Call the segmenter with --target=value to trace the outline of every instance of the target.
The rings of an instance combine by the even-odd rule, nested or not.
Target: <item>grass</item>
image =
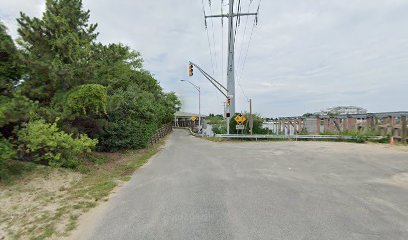
[[[5,239],[57,239],[68,236],[70,232],[76,228],[79,216],[93,208],[103,201],[107,201],[113,189],[124,182],[129,181],[133,173],[147,162],[155,154],[159,151],[163,141],[148,149],[129,151],[122,153],[104,154],[98,153],[87,156],[88,160],[79,170],[58,169],[26,163],[21,164],[22,169],[7,182],[0,184],[0,220],[0,240],[4,234]]]

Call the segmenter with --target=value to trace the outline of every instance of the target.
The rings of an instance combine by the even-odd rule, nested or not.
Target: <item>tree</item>
[[[17,62],[18,58],[18,52],[12,39],[7,33],[7,29],[1,21],[0,23],[0,95],[5,96],[11,96],[14,88],[18,82],[20,78],[21,70],[18,66]]]
[[[6,27],[0,21],[0,133],[7,137],[11,135],[15,125],[28,118],[28,113],[33,106],[33,103],[23,96],[16,92],[16,86],[18,83],[21,76],[21,69],[18,63],[19,53],[11,37],[7,33]]]
[[[21,37],[19,42],[23,49],[23,62],[27,71],[22,86],[23,92],[32,99],[37,100],[46,104],[51,102],[51,98],[58,92],[63,92],[82,84],[93,78],[94,71],[89,68],[92,60],[91,47],[98,34],[95,32],[97,25],[88,23],[91,12],[82,10],[82,0],[46,0],[46,9],[41,19],[37,18],[31,18],[22,12],[18,20],[19,26],[18,31]]]
[[[94,61],[95,77],[91,82],[107,86],[112,89],[128,86],[133,80],[133,79],[141,69],[143,60],[140,56],[139,52],[131,50],[129,47],[122,44],[114,44],[104,45],[100,43],[93,45],[92,50],[93,57]]]

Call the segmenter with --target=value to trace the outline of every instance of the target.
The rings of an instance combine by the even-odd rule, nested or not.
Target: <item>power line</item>
[[[237,13],[238,15],[236,20],[234,38],[234,43],[235,43],[237,38],[236,38],[240,21],[240,14],[239,16],[241,9],[241,0],[239,0],[237,6]]]
[[[255,26],[257,25],[258,19],[257,20],[258,15],[257,15],[252,26],[252,27],[249,40],[248,42],[248,46],[247,46],[243,61],[242,63],[241,72],[240,74],[237,74],[237,81],[238,83],[239,79],[243,77],[243,75],[245,68],[246,63],[248,54],[249,52],[250,45],[252,41],[253,34]],[[260,5],[262,0],[260,0],[258,4],[257,13],[259,13]],[[239,65],[239,60],[238,62],[238,67]],[[251,0],[250,5],[252,2]],[[242,51],[242,48],[241,49]],[[241,53],[240,54],[241,56]]]
[[[223,18],[221,18],[221,27],[222,25],[221,31],[222,31],[221,33],[222,37],[221,35],[222,41],[222,50],[221,65],[222,73],[221,77],[223,84],[224,82],[224,29]],[[223,6],[224,0],[221,0],[221,15],[223,15]]]
[[[252,39],[253,34],[255,26],[257,25],[258,19],[257,20],[258,15],[257,15],[253,24],[251,31],[250,38],[249,40],[247,49],[245,55],[242,67],[241,75],[242,75],[245,68],[245,66],[249,50]],[[262,1],[263,0],[260,0],[258,5],[257,12],[259,14],[260,5]]]
[[[213,44],[214,52],[215,66],[215,70],[218,75],[218,66],[217,53],[215,43],[215,35],[214,24],[213,19],[211,19],[212,29]],[[211,0],[209,0],[210,12],[212,16],[212,9]],[[215,74],[214,72],[213,74]]]
[[[242,74],[239,74],[241,58],[242,54],[242,50],[244,49],[245,38],[248,21],[248,16],[246,19],[244,30],[244,32],[242,36],[242,42],[240,45],[240,51],[238,61],[237,67],[238,65],[238,70],[236,75],[237,83],[241,90],[243,95],[244,95],[248,102],[248,98],[241,84],[240,83],[240,79],[242,76]],[[251,0],[248,5],[248,13],[250,10],[251,5],[253,1],[253,0]]]
[[[241,67],[241,72],[240,76],[242,77],[244,71],[247,58],[250,46],[252,39],[253,34],[256,23],[254,20],[254,24],[253,24],[249,40],[247,49],[245,55],[243,62],[242,69]]]
[[[213,55],[211,46],[210,41],[210,39],[208,31],[207,21],[205,19],[205,27],[207,35],[207,37],[210,53],[211,66],[212,66],[213,75],[215,75],[214,65],[213,60]],[[205,9],[204,0],[202,0],[202,4],[204,17],[206,16]]]
[[[242,36],[242,43],[240,49],[238,60],[238,66],[240,66],[242,54],[242,52],[244,48],[245,39],[246,33],[249,17],[246,17],[245,25],[244,30],[244,32]],[[250,10],[251,5],[253,1],[254,0],[251,0],[249,3],[248,8],[248,13]],[[238,79],[238,76],[237,77]]]

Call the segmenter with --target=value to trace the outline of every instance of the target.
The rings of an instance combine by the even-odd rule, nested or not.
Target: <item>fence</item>
[[[278,135],[298,135],[304,132],[311,134],[319,135],[323,132],[328,132],[340,134],[343,132],[371,132],[383,136],[391,136],[395,139],[404,143],[407,142],[408,129],[407,120],[408,112],[388,112],[384,113],[352,114],[348,115],[328,116],[296,117],[284,117],[272,120],[271,123],[273,127],[272,131]]]
[[[156,143],[160,141],[160,139],[166,136],[170,133],[172,132],[172,124],[170,123],[163,125],[152,137],[150,140],[150,145],[156,144]]]
[[[234,139],[253,139],[257,140],[268,139],[294,140],[348,140],[358,140],[362,138],[355,136],[332,135],[252,135],[230,134],[218,134],[215,136],[219,138]],[[367,140],[373,140],[377,141],[381,140],[386,139],[386,137],[380,136],[370,136],[372,137],[367,137]]]

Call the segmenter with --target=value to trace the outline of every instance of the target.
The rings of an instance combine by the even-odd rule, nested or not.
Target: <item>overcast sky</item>
[[[259,24],[252,30],[254,18],[242,18],[238,31],[236,47],[236,55],[237,81],[236,85],[237,111],[248,110],[247,98],[252,98],[254,111],[266,116],[292,116],[340,105],[356,105],[366,108],[371,112],[408,110],[408,0],[264,0],[260,6]],[[212,55],[212,60],[206,31],[204,25],[202,0],[84,0],[84,7],[91,10],[91,22],[98,23],[99,41],[106,43],[121,42],[141,52],[145,62],[145,68],[153,73],[166,91],[175,91],[183,102],[183,110],[197,113],[198,105],[197,94],[192,87],[178,80],[187,78],[202,88],[202,112],[207,113],[222,113],[224,99],[197,70],[193,78],[188,78],[187,64],[190,60],[201,66],[226,85],[226,21],[222,29],[221,20],[208,21],[208,31]],[[16,18],[21,10],[31,16],[41,16],[45,0],[0,0],[0,18],[7,26],[13,37],[17,37],[17,27]],[[208,0],[204,0],[206,12],[216,14],[221,12],[221,0],[211,0],[213,8],[209,9]],[[256,11],[259,0],[254,0],[248,9],[250,0],[241,0],[242,11]],[[251,31],[253,37],[249,45]],[[226,4],[222,9],[227,10]]]

